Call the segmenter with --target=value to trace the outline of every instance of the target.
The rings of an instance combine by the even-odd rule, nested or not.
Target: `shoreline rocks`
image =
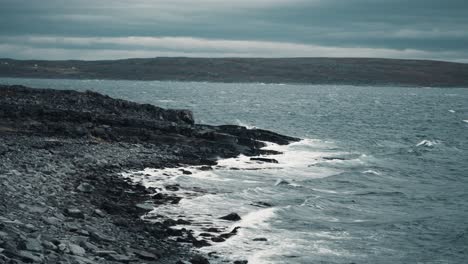
[[[142,105],[90,92],[84,93],[0,85],[0,262],[11,263],[120,263],[144,261],[148,263],[175,263],[181,260],[190,260],[194,254],[189,246],[169,239],[171,223],[152,223],[142,220],[141,216],[159,204],[180,202],[180,196],[162,195],[155,190],[148,190],[119,176],[122,171],[151,168],[180,167],[180,164],[206,166],[215,165],[214,157],[233,157],[240,154],[255,155],[262,153],[260,140],[270,139],[283,144],[297,139],[273,133],[233,126],[211,126],[194,124],[191,112],[184,110],[167,110],[149,105]],[[204,246],[210,244],[203,239],[192,246]],[[166,186],[175,192],[178,186]],[[177,224],[187,223],[180,219]]]

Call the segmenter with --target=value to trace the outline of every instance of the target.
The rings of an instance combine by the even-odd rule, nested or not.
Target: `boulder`
[[[237,221],[241,220],[241,217],[236,213],[230,213],[230,214],[223,216],[218,219],[221,219],[231,221]]]
[[[251,161],[258,161],[266,163],[279,163],[276,159],[262,158],[256,157],[254,158],[250,158]]]
[[[210,262],[204,257],[200,255],[196,255],[194,256],[190,259],[190,263],[193,264],[209,264]]]
[[[65,210],[65,215],[69,217],[78,218],[84,219],[85,217],[84,213],[80,210],[76,208],[70,208]]]

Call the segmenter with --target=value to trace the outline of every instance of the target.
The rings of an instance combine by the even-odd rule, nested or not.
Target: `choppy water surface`
[[[201,233],[205,227],[216,226],[227,230],[241,225],[240,233],[225,242],[201,249],[206,252],[216,251],[225,254],[226,259],[247,259],[252,263],[466,263],[468,256],[468,89],[283,85],[112,81],[0,79],[0,83],[23,84],[28,86],[98,91],[116,97],[172,108],[187,108],[193,110],[198,122],[213,124],[241,124],[260,127],[303,138],[303,141],[286,146],[269,145],[268,148],[280,150],[285,153],[274,157],[280,164],[264,164],[252,162],[246,157],[224,160],[212,171],[201,171],[196,168],[187,168],[194,173],[186,176],[176,169],[160,170],[146,169],[147,177],[134,176],[135,180],[157,188],[174,182],[183,186],[178,192],[187,197],[178,204],[159,208],[157,213],[174,216],[183,215],[194,223],[189,228]],[[234,224],[214,219],[233,211],[242,215],[242,220]],[[254,238],[266,238],[268,241],[253,241]],[[207,192],[200,193],[197,187]]]

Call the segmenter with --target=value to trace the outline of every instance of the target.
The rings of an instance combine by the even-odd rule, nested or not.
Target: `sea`
[[[162,169],[147,168],[142,172],[123,171],[122,175],[142,184],[169,192],[164,186],[179,184],[177,194],[183,197],[179,204],[158,207],[148,215],[148,220],[161,215],[175,219],[182,218],[191,222],[180,226],[194,230],[196,236],[207,232],[207,227],[216,227],[227,232],[239,226],[237,235],[199,250],[203,253],[215,253],[219,256],[211,263],[224,263],[236,260],[247,260],[251,264],[269,263],[468,263],[468,88],[415,88],[388,86],[302,85],[140,81],[21,79],[0,78],[1,84],[20,84],[35,87],[97,91],[114,97],[170,108],[191,109],[198,124],[233,124],[266,129],[303,139],[286,146],[268,144],[265,148],[279,151],[283,154],[263,157],[276,159],[278,163],[255,162],[244,156],[220,160],[212,171],[203,171],[196,167],[186,167],[192,174],[184,174],[178,168]],[[234,222],[217,219],[232,212],[238,213],[242,220]]]

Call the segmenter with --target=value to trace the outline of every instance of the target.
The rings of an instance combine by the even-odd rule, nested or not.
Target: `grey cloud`
[[[251,42],[278,43],[278,54],[286,54],[282,50],[282,43],[286,43],[316,47],[326,47],[346,49],[393,50],[389,56],[398,56],[410,50],[421,53],[411,53],[414,58],[435,58],[439,59],[468,58],[468,2],[464,0],[298,0],[248,0],[228,1],[206,0],[162,0],[158,1],[142,0],[127,1],[121,0],[103,0],[99,1],[83,0],[47,0],[37,1],[15,0],[0,0],[0,43],[11,37],[61,37],[69,39],[76,37],[90,38],[105,37],[110,40],[117,37],[125,38],[130,36],[159,38],[172,37],[212,40],[225,40]],[[92,43],[85,45],[55,42],[56,43],[24,43],[27,47],[46,49],[61,49],[66,57],[66,49],[73,50],[69,56],[77,56],[77,50],[127,50],[138,49],[144,51],[155,50],[155,47],[124,46],[120,43]],[[201,49],[186,47],[179,54],[199,53]],[[213,56],[218,56],[222,51],[211,46]],[[203,54],[210,54],[209,46],[203,49]],[[447,58],[440,58],[441,54],[446,54]],[[159,47],[158,52],[167,52]],[[301,56],[309,56],[306,52]],[[9,45],[13,45],[10,39]]]

